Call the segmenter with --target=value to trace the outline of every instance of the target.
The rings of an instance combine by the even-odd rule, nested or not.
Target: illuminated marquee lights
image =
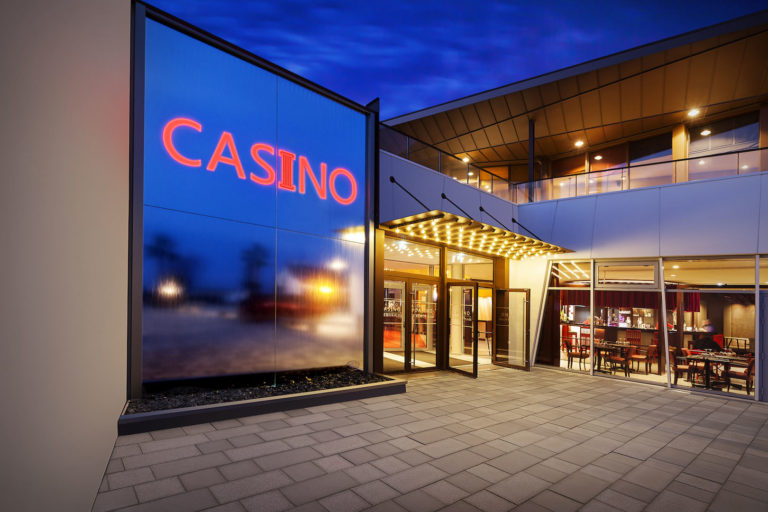
[[[294,181],[294,172],[297,155],[284,149],[278,149],[266,143],[254,143],[249,150],[253,160],[267,175],[262,177],[249,171],[247,179],[259,185],[269,186],[276,182],[277,176],[276,169],[262,157],[262,153],[278,156],[280,175],[277,185],[278,189],[306,194],[307,176],[319,198],[326,200],[329,191],[332,198],[341,205],[348,205],[353,203],[357,197],[357,183],[354,176],[349,170],[340,167],[333,169],[328,176],[327,163],[320,163],[320,177],[316,176],[310,165],[308,158],[298,154],[298,185]],[[233,136],[230,132],[223,131],[206,167],[208,171],[215,172],[219,164],[226,164],[234,167],[239,179],[246,180],[246,173],[239,155]],[[162,136],[163,144],[170,157],[180,164],[191,167],[202,167],[202,160],[190,158],[181,154],[173,144],[173,132],[180,127],[190,128],[198,132],[203,132],[202,124],[187,118],[174,118],[164,125]],[[346,198],[338,193],[336,183],[339,178],[344,178],[350,183],[350,192]],[[224,155],[226,150],[230,156]]]

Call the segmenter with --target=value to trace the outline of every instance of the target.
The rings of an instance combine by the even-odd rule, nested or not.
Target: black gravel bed
[[[190,381],[162,382],[146,384],[142,398],[130,400],[125,414],[131,414],[223,403],[352,386],[387,381],[392,379],[347,367],[329,368],[231,377],[227,378],[198,379]]]

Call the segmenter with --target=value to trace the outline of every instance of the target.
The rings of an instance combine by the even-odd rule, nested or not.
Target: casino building
[[[4,384],[19,390],[2,397],[7,411],[20,411],[4,427],[6,464],[37,469],[12,472],[7,480],[9,502],[36,478],[53,482],[37,509],[81,509],[92,500],[115,440],[117,419],[127,398],[140,396],[146,383],[351,364],[385,374],[443,370],[478,378],[478,366],[499,365],[526,371],[543,367],[751,400],[768,400],[765,361],[768,303],[768,129],[768,10],[387,120],[379,121],[378,100],[362,106],[143,3],[75,1],[65,7],[14,5],[3,22],[3,47],[19,49],[20,61],[8,63],[2,147],[8,171],[2,173],[4,253],[3,266],[8,302],[3,309],[5,374]]]

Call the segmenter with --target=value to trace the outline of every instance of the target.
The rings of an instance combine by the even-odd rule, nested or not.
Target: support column
[[[528,202],[534,202],[534,194],[533,190],[535,177],[534,169],[535,161],[535,119],[529,119],[528,148],[529,153],[528,158],[528,180],[529,184],[528,191]]]
[[[672,137],[672,156],[673,160],[678,160],[688,158],[689,142],[690,138],[687,126],[682,124],[674,127]],[[674,175],[676,183],[688,181],[688,161],[683,161],[675,163]]]
[[[762,148],[768,147],[768,103],[761,105],[759,112],[759,147]],[[760,152],[760,171],[764,171],[768,170],[768,150]]]

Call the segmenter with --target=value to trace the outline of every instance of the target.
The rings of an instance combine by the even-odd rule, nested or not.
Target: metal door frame
[[[478,377],[478,324],[477,320],[478,312],[478,295],[479,283],[476,281],[450,280],[446,284],[446,292],[445,297],[447,308],[447,315],[445,320],[446,330],[445,344],[446,364],[446,368],[451,371],[474,378]],[[473,287],[473,307],[472,330],[472,372],[461,369],[452,367],[450,363],[450,330],[451,326],[450,317],[450,296],[451,298],[450,289],[452,286]],[[462,325],[463,323],[463,312],[462,314]]]
[[[530,289],[514,288],[496,288],[495,293],[500,291],[508,293],[512,292],[519,293],[525,293],[525,326],[523,330],[525,339],[524,344],[524,356],[525,360],[524,365],[517,365],[503,362],[496,360],[496,344],[498,337],[498,330],[496,324],[497,319],[496,314],[497,304],[494,304],[494,328],[493,351],[491,355],[492,363],[495,365],[527,371],[530,371],[531,367],[530,338]],[[493,300],[496,301],[496,296]]]

